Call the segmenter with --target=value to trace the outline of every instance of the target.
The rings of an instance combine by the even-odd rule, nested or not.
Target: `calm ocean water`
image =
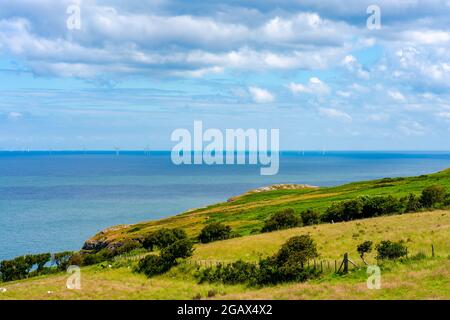
[[[275,176],[259,176],[259,166],[176,166],[172,164],[169,153],[157,151],[148,156],[142,152],[126,152],[119,155],[109,152],[84,153],[68,152],[38,153],[0,152],[0,260],[28,253],[49,252],[79,249],[85,240],[102,229],[118,224],[125,224],[160,218],[179,213],[187,209],[198,207],[225,200],[253,188],[276,183],[303,183],[321,186],[330,186],[352,181],[388,177],[423,174],[438,171],[450,166],[450,153],[438,152],[429,153],[411,152],[406,153],[386,152],[329,152],[324,155],[318,152],[294,153],[281,153],[279,174]]]

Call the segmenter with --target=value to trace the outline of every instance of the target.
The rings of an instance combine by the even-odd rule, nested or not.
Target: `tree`
[[[357,251],[360,255],[361,258],[365,265],[366,264],[367,266],[367,263],[364,258],[364,254],[371,252],[372,248],[372,241],[364,241],[364,242],[358,245],[357,247]]]
[[[364,205],[363,200],[360,198],[356,198],[358,199],[353,199],[345,201],[344,200],[343,207],[344,205],[343,213],[343,217],[344,221],[348,221],[356,219],[361,218],[362,213]]]
[[[310,225],[319,224],[320,222],[320,214],[316,211],[311,209],[307,209],[301,213],[301,217],[304,225],[306,226]]]
[[[296,216],[293,209],[289,208],[284,210],[277,212],[270,217],[265,223],[262,229],[262,232],[269,232],[273,231],[301,226],[302,222],[300,217]]]
[[[166,247],[167,247],[179,240],[188,238],[186,232],[182,229],[175,228],[175,229],[162,228],[154,232],[149,233],[143,240],[143,247],[151,251],[156,247],[161,250]]]
[[[51,254],[49,253],[45,253],[41,254],[33,255],[32,261],[33,259],[33,265],[36,265],[36,271],[39,273],[43,271],[45,264],[49,262],[51,259]]]
[[[295,262],[303,265],[310,259],[317,257],[318,255],[317,249],[313,239],[308,235],[301,235],[290,238],[286,243],[284,243],[276,255],[276,260],[279,265],[282,265],[288,262]]]
[[[55,253],[53,259],[56,264],[58,269],[61,271],[66,271],[70,263],[70,260],[73,254],[73,252],[69,251],[64,251],[66,252]]]
[[[412,193],[410,193],[405,199],[404,197],[405,205],[405,211],[408,212],[416,212],[420,210],[422,206],[421,202],[421,198]]]
[[[376,247],[378,253],[377,258],[378,259],[387,259],[392,260],[406,256],[408,252],[407,248],[403,243],[402,241],[397,242],[393,242],[388,240],[386,241],[381,241]]]
[[[308,235],[302,235],[290,238],[280,249],[274,257],[278,268],[278,272],[274,274],[280,279],[277,281],[305,281],[310,275],[310,271],[305,268],[307,262],[311,259],[318,257],[318,254],[316,246],[312,238]]]
[[[214,241],[222,240],[230,238],[231,234],[231,227],[227,225],[225,225],[219,222],[214,222],[207,225],[202,229],[200,234],[198,238],[201,243],[208,243]]]
[[[441,185],[433,185],[426,188],[422,191],[421,200],[420,200],[422,205],[427,208],[431,208],[443,203],[445,199],[445,187]]]
[[[344,207],[343,202],[333,202],[330,207],[328,207],[324,215],[323,220],[327,222],[336,222],[343,221],[344,219]]]
[[[153,254],[149,254],[149,255],[139,261],[137,268],[137,272],[144,273],[147,277],[151,277],[157,275],[162,274],[169,270],[173,264],[167,263],[161,256]]]
[[[175,263],[176,259],[183,258],[187,258],[191,256],[194,250],[193,248],[193,244],[190,240],[186,239],[182,239],[177,241],[171,245],[165,248],[161,251],[161,258],[168,263]]]

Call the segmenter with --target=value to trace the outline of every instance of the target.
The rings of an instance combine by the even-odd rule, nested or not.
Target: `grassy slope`
[[[219,298],[229,298],[302,299],[360,299],[364,298],[383,299],[450,299],[450,280],[450,238],[450,211],[434,211],[395,216],[381,217],[364,220],[299,228],[264,234],[249,236],[197,246],[192,260],[214,260],[227,261],[236,259],[255,260],[258,256],[272,254],[289,237],[300,234],[309,233],[318,244],[319,250],[323,259],[337,259],[345,252],[349,252],[350,256],[355,262],[360,263],[355,252],[356,244],[369,239],[376,242],[382,239],[406,240],[411,253],[423,252],[430,256],[430,244],[434,243],[437,257],[408,263],[389,263],[382,266],[382,290],[367,290],[365,270],[355,271],[346,276],[339,276],[328,274],[322,279],[301,283],[287,284],[259,289],[242,286],[227,286],[215,284],[207,284],[197,285],[192,276],[193,268],[192,264],[185,264],[173,269],[167,274],[150,279],[130,271],[132,264],[120,259],[117,268],[104,268],[98,265],[82,268],[82,290],[72,291],[65,288],[66,275],[62,274],[30,279],[13,283],[1,284],[7,291],[0,294],[0,299],[186,299],[190,299],[199,294],[205,298],[209,290],[217,290]],[[368,261],[374,263],[373,255],[368,255]]]
[[[247,235],[261,228],[264,220],[275,211],[288,207],[293,208],[299,211],[309,208],[315,208],[323,212],[332,202],[355,197],[359,195],[385,195],[390,194],[398,196],[402,196],[411,192],[419,194],[425,187],[436,183],[444,185],[450,191],[450,168],[441,172],[424,176],[395,179],[391,181],[380,180],[357,182],[335,187],[315,189],[281,190],[249,194],[234,198],[231,202],[220,203],[203,208],[191,211],[169,218],[156,221],[145,222],[130,226],[115,228],[102,232],[93,237],[94,240],[105,240],[109,242],[120,241],[125,238],[138,237],[150,231],[163,227],[182,227],[192,236],[196,236],[207,221],[222,221],[232,226],[234,230],[243,235]]]

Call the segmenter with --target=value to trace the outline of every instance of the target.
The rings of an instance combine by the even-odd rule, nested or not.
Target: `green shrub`
[[[364,205],[364,201],[360,198],[355,198],[357,199],[353,199],[345,201],[344,202],[343,204],[344,208],[343,215],[344,221],[350,221],[350,220],[362,218],[362,216]]]
[[[132,239],[127,239],[129,240],[125,240],[121,245],[116,248],[112,250],[112,256],[116,256],[125,254],[130,252],[136,249],[144,247],[140,241]]]
[[[2,282],[13,281],[23,279],[27,277],[33,265],[25,256],[21,256],[11,260],[5,260],[0,263],[0,272]]]
[[[62,271],[66,271],[67,269],[70,264],[70,258],[72,257],[73,253],[72,251],[64,251],[66,252],[55,253],[53,257],[53,260],[57,266],[58,270]]]
[[[324,221],[331,222],[349,221],[352,220],[362,218],[363,213],[364,203],[361,198],[356,198],[358,199],[353,199],[344,201],[337,203],[333,203],[326,211],[324,217]]]
[[[169,246],[179,240],[187,239],[187,233],[182,229],[175,228],[175,229],[162,228],[154,232],[149,233],[144,239],[142,244],[145,249],[152,251],[155,247],[161,250]]]
[[[258,264],[240,261],[241,260],[225,265],[220,264],[217,266],[204,269],[197,275],[201,282],[207,281],[210,282],[221,282],[227,284],[231,284],[246,283],[250,285],[258,285],[275,284],[288,281],[303,281],[318,274],[320,272],[307,267],[306,265],[309,260],[318,256],[317,250],[314,241],[307,235],[292,237],[284,244],[276,254],[270,257],[260,260]]]
[[[286,243],[284,243],[278,252],[275,257],[277,262],[280,266],[286,263],[293,261],[303,266],[309,260],[314,258],[318,256],[317,248],[312,238],[308,235],[301,235],[290,238]]]
[[[444,203],[444,206],[450,206],[450,193],[449,193],[445,195],[444,201],[443,205]]]
[[[198,238],[201,243],[207,243],[215,241],[222,240],[230,238],[231,234],[231,227],[223,224],[219,222],[214,222],[207,225],[202,229],[200,234]]]
[[[404,210],[404,206],[401,201],[394,197],[390,195],[386,196],[364,197],[362,198],[363,202],[362,216],[367,218],[368,217],[373,217],[386,215],[398,213],[402,213]]]
[[[166,261],[158,255],[155,255],[151,254],[140,260],[137,267],[137,271],[141,273],[144,273],[147,277],[151,277],[153,276],[162,274],[168,271],[172,266],[172,264]]]
[[[177,241],[171,245],[165,248],[161,251],[161,258],[167,262],[174,263],[175,263],[176,259],[182,259],[187,258],[191,256],[194,250],[193,248],[193,244],[190,240],[186,239],[182,239]]]
[[[361,258],[365,264],[367,264],[364,258],[364,255],[372,251],[372,241],[364,241],[364,242],[358,245],[357,247],[357,251],[360,255]]]
[[[323,217],[323,220],[327,222],[335,222],[344,221],[344,207],[343,202],[333,202],[330,207],[328,207]]]
[[[321,223],[320,222],[320,215],[316,210],[308,209],[301,213],[301,217],[302,221],[305,226],[317,224]]]
[[[32,261],[33,265],[36,265],[36,269],[37,273],[41,273],[39,272],[43,271],[44,267],[51,259],[51,254],[49,253],[42,253],[44,254],[39,254],[31,256]]]
[[[250,263],[239,260],[229,264],[219,264],[214,267],[207,268],[201,271],[199,276],[200,280],[200,283],[207,281],[208,282],[220,282],[226,284],[235,284],[246,283],[256,276],[257,272],[257,267],[254,263]]]
[[[174,230],[165,229],[163,239],[168,239],[166,230],[169,230],[171,234],[181,238],[170,244],[169,241],[162,243],[161,241],[158,245],[162,249],[159,255],[149,255],[139,261],[136,271],[146,274],[149,277],[165,273],[177,264],[177,259],[183,259],[191,256],[193,252],[193,243],[186,236],[185,232],[180,229],[172,229]],[[175,230],[178,231],[171,232]]]
[[[443,203],[445,199],[445,187],[441,185],[433,185],[426,188],[422,191],[422,194],[420,199],[422,206],[427,208],[431,208]]]
[[[388,240],[386,241],[381,241],[376,247],[378,253],[377,258],[378,259],[385,259],[392,260],[407,256],[408,251],[407,248],[402,241],[396,242],[392,242]]]
[[[293,209],[289,208],[275,213],[266,221],[262,229],[262,232],[269,232],[273,231],[301,226],[302,222],[300,217],[296,216]]]
[[[401,200],[405,203],[405,212],[416,212],[421,210],[422,206],[420,197],[415,195],[411,193],[406,197]]]

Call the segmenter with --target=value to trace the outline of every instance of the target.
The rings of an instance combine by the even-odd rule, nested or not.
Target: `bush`
[[[386,196],[364,197],[363,200],[363,205],[362,216],[367,218],[368,217],[373,217],[386,215],[398,213],[402,213],[404,211],[404,207],[401,201],[394,197],[389,195],[390,196]]]
[[[344,207],[343,202],[334,202],[336,203],[332,203],[330,207],[328,207],[323,217],[323,220],[327,222],[336,222],[343,221],[344,219]]]
[[[152,251],[156,247],[161,250],[169,246],[179,240],[188,239],[185,231],[177,228],[173,229],[162,228],[158,230],[147,235],[144,239],[142,244],[145,249]]]
[[[162,274],[168,271],[172,266],[172,264],[168,263],[162,258],[158,255],[155,255],[151,254],[140,260],[137,267],[137,271],[141,273],[144,273],[147,277],[151,277],[153,276]]]
[[[360,197],[356,199],[352,199],[337,203],[333,203],[326,211],[324,216],[324,220],[328,222],[351,221],[349,220],[358,219],[362,217],[364,202]]]
[[[408,212],[416,212],[420,210],[421,210],[422,206],[421,202],[421,198],[411,193],[406,197],[401,200],[405,203],[405,211]]]
[[[446,194],[444,201],[444,206],[450,206],[450,194]]]
[[[302,221],[305,226],[317,224],[321,223],[320,222],[320,214],[316,211],[311,209],[307,209],[309,210],[306,210],[301,213],[301,217]]]
[[[187,258],[191,256],[193,251],[193,243],[186,237],[186,233],[180,229],[175,229],[171,230],[167,229],[161,229],[159,233],[162,237],[157,236],[153,238],[158,240],[159,242],[154,242],[151,248],[155,245],[162,249],[159,255],[149,255],[139,261],[136,271],[146,274],[149,277],[165,273],[173,266],[177,264],[177,259]],[[175,237],[180,239],[169,244]]]
[[[39,254],[31,256],[31,258],[33,265],[36,265],[36,269],[37,273],[39,273],[44,270],[44,266],[51,260],[51,254],[49,253],[42,253],[44,254]]]
[[[141,248],[143,247],[142,243],[137,240],[129,239],[127,240],[126,240],[119,246],[112,250],[112,256],[116,256],[120,255],[125,254],[139,248]]]
[[[161,258],[167,262],[169,263],[169,262],[174,264],[176,260],[176,259],[183,258],[187,258],[191,256],[194,250],[193,248],[193,244],[190,240],[186,239],[182,239],[165,248],[161,251]]]
[[[265,223],[262,229],[262,232],[269,232],[273,231],[301,226],[302,223],[300,218],[295,215],[293,209],[289,208],[278,212],[272,215]]]
[[[376,247],[378,253],[377,258],[378,259],[387,259],[391,260],[400,258],[406,256],[408,252],[407,248],[403,243],[402,241],[396,242],[392,242],[388,240],[386,241],[381,241]]]
[[[70,264],[70,258],[72,257],[73,253],[74,252],[68,251],[64,251],[66,252],[55,253],[53,257],[53,259],[57,266],[58,270],[62,271],[66,271],[66,270]]]
[[[218,222],[214,222],[207,225],[202,229],[200,234],[198,238],[201,243],[208,243],[214,241],[222,240],[230,238],[231,234],[231,227]]]
[[[252,285],[257,285],[274,284],[287,281],[303,281],[316,275],[319,272],[305,266],[307,261],[318,256],[317,250],[313,240],[307,234],[289,239],[280,249],[276,254],[270,257],[260,260],[258,264],[238,261],[225,265],[220,264],[216,267],[207,268],[199,272],[200,282],[206,281],[213,282],[220,282],[228,284],[246,283]]]
[[[302,235],[290,238],[285,244],[284,243],[276,255],[277,264],[281,266],[286,263],[293,262],[297,263],[303,266],[309,260],[314,258],[318,256],[317,248],[312,238],[308,235]]]
[[[30,261],[26,256],[21,256],[11,260],[5,260],[0,263],[0,272],[2,282],[13,281],[23,279],[27,277],[33,265]]]
[[[422,194],[420,199],[422,206],[427,208],[431,208],[443,203],[445,199],[445,188],[441,185],[433,185],[426,188],[422,191]]]
[[[254,263],[250,263],[239,260],[229,264],[219,264],[215,267],[207,268],[199,273],[199,277],[200,283],[206,282],[220,282],[226,284],[235,284],[244,283],[248,282],[256,276],[257,272],[257,267]]]
[[[355,198],[357,199],[352,199],[350,200],[344,201],[343,205],[344,209],[343,214],[344,221],[349,221],[354,219],[358,219],[362,218],[362,216],[364,205],[364,201],[360,198]]]
[[[367,264],[364,258],[364,255],[372,251],[372,241],[364,241],[364,242],[358,245],[357,247],[357,251],[360,255],[361,258],[365,264]]]

